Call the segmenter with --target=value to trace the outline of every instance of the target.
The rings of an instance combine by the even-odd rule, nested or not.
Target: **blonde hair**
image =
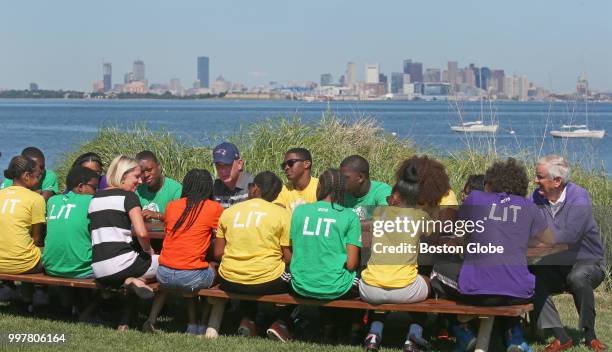
[[[125,175],[130,172],[136,167],[140,167],[138,163],[132,158],[125,155],[119,155],[113,159],[108,169],[106,176],[108,185],[112,187],[120,187],[120,186]]]

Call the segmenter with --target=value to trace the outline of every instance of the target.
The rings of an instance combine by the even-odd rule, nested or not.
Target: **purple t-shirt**
[[[530,200],[519,196],[502,193],[492,193],[477,191],[472,191],[459,209],[458,218],[462,220],[482,221],[482,232],[472,231],[458,280],[459,292],[469,295],[501,295],[520,298],[529,298],[533,295],[535,286],[535,277],[528,271],[526,254],[530,237],[536,236],[547,228],[547,223],[542,214]],[[478,243],[482,246],[503,246],[503,253],[484,254],[480,253],[468,253],[469,248],[475,249]]]

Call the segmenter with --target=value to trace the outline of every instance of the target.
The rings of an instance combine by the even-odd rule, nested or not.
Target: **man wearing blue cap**
[[[241,159],[238,149],[234,144],[228,142],[224,142],[213,148],[213,161],[215,165],[217,176],[213,186],[213,196],[214,200],[220,203],[224,209],[248,199],[248,184],[253,182],[253,176],[244,170],[244,160]]]

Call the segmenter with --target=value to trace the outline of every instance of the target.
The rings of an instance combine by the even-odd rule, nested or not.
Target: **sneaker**
[[[560,340],[558,339],[554,339],[551,343],[546,346],[544,350],[546,352],[556,352],[563,351],[569,349],[573,347],[573,341],[572,339],[568,340],[565,344],[561,344]]]
[[[506,345],[508,346],[506,352],[526,352],[531,350],[525,341],[523,334],[521,325],[517,324],[509,330],[507,331],[506,336]]]
[[[142,332],[150,333],[154,333],[158,331],[157,330],[153,324],[148,320],[146,321],[145,321],[142,327]],[[119,328],[118,329],[119,331]]]
[[[16,300],[20,297],[19,296],[16,290],[11,287],[7,285],[3,285],[5,286],[0,287],[0,301],[12,301]]]
[[[381,338],[380,336],[376,334],[371,333],[367,335],[367,336],[364,343],[365,349],[368,352],[376,352],[379,350],[381,342]]]
[[[410,340],[406,340],[403,346],[402,352],[420,352],[421,350],[414,342]]]
[[[246,337],[253,337],[257,336],[256,327],[256,326],[253,320],[247,318],[243,318],[240,323],[240,324],[238,328],[238,335]]]
[[[608,350],[608,346],[604,344],[599,340],[597,339],[593,339],[588,345],[589,349],[595,351],[599,352],[600,351],[606,351]]]
[[[129,330],[129,325],[123,324],[119,325],[118,324],[117,331],[122,332],[130,331]]]
[[[267,335],[269,338],[283,342],[286,342],[291,339],[291,334],[287,326],[284,322],[280,320],[276,320],[267,330]]]
[[[456,339],[456,351],[461,352],[470,351],[474,349],[476,344],[476,338],[474,334],[467,326],[461,325],[454,325],[451,329]]]
[[[198,335],[198,327],[200,327],[196,324],[188,324],[186,331],[187,334],[196,335]]]
[[[450,339],[447,329],[442,328],[438,331],[437,338],[438,340],[445,341],[449,341]]]

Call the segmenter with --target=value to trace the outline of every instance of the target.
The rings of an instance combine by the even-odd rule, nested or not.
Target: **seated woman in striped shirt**
[[[98,192],[91,201],[89,208],[89,214],[92,245],[92,269],[97,282],[109,286],[117,286],[124,285],[133,289],[137,295],[143,298],[153,298],[153,290],[145,284],[145,280],[155,277],[158,264],[158,256],[154,254],[144,222],[139,200],[134,191],[141,182],[141,168],[135,160],[123,155],[119,155],[111,162],[107,175],[108,188]],[[142,250],[135,249],[132,242],[132,228],[135,234]]]

